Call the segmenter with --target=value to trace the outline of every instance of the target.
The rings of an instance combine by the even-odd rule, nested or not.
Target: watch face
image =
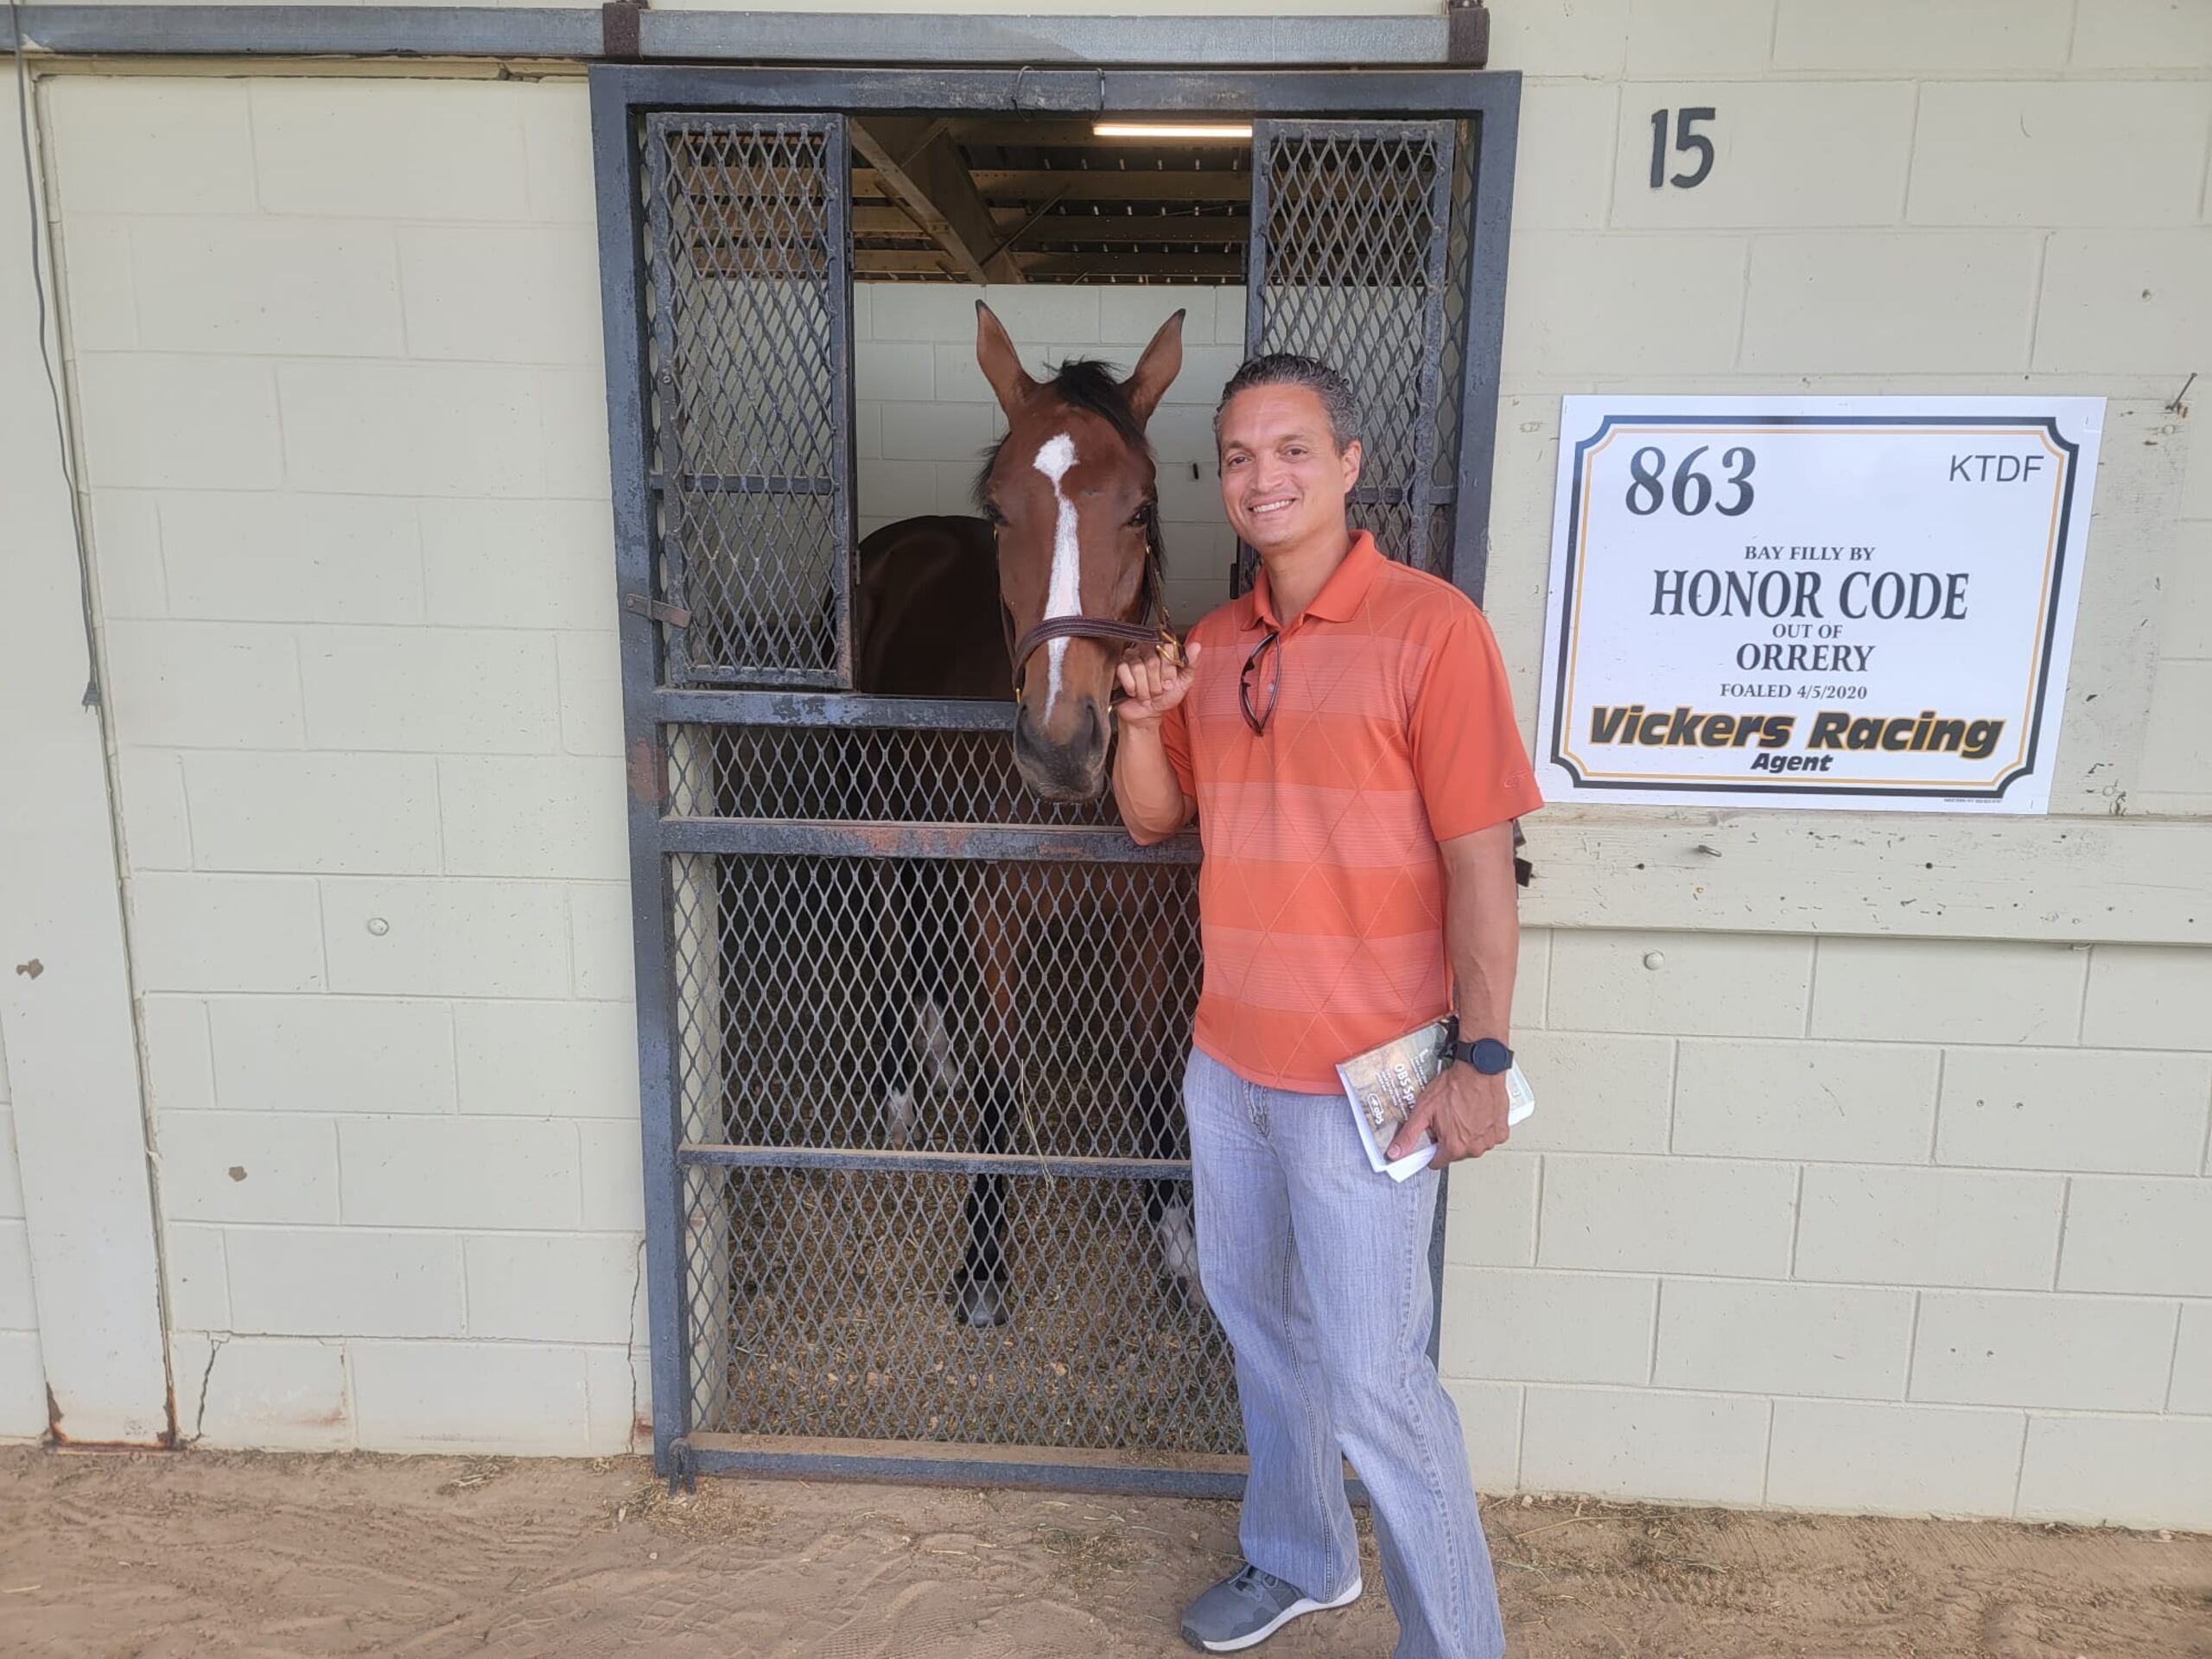
[[[1510,1068],[1513,1061],[1511,1051],[1503,1044],[1496,1039],[1484,1038],[1471,1045],[1471,1059],[1478,1071],[1490,1076],[1503,1072]]]

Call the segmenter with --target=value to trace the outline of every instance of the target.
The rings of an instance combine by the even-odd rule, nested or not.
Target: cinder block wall
[[[0,1049],[0,1436],[30,1436],[45,1431],[44,1383],[37,1336],[37,1316],[22,1193],[16,1161],[14,1117],[4,1051]]]
[[[2061,818],[2018,829],[1930,825],[1944,868],[1867,874],[1800,836],[1807,881],[1850,893],[1783,925],[1750,900],[1744,859],[1719,860],[1664,901],[1580,849],[1795,830],[1790,815],[1551,814],[1540,820],[1518,1025],[1543,1106],[1512,1146],[1455,1178],[1444,1352],[1485,1484],[1670,1498],[2212,1525],[2211,952],[1977,915],[1946,938],[1941,912],[2002,848],[2007,880],[2069,916],[2086,881],[2075,837],[2164,824],[2147,874],[2190,907],[2212,865],[2212,764],[2194,733],[2212,673],[2212,451],[2167,402],[2212,341],[2212,237],[2203,194],[2212,51],[2188,7],[2030,1],[1998,10],[1755,0],[1701,9],[1605,0],[1497,9],[1498,64],[1527,72],[1489,605],[1531,716],[1560,393],[1598,389],[2099,392],[2113,400],[2061,766]],[[217,1443],[599,1449],[622,1444],[643,1385],[632,1342],[639,1197],[595,277],[582,90],[570,84],[67,79],[45,87],[79,420],[89,483],[183,1427]],[[991,416],[971,366],[968,291],[865,296],[862,512],[957,505]],[[1024,345],[1133,357],[1168,296],[1116,291],[1006,302]],[[1698,192],[1645,189],[1650,110],[1713,104],[1719,163]],[[1187,448],[1236,346],[1233,302],[1220,294],[1162,438]],[[1205,478],[1169,514],[1193,610],[1220,563]],[[1826,819],[1822,830],[1891,836],[1900,822]]]

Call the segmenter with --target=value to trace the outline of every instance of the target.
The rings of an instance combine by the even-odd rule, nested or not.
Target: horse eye
[[[1156,511],[1155,504],[1148,502],[1141,504],[1128,522],[1128,528],[1147,528],[1154,520]]]
[[[988,523],[995,527],[1003,527],[1007,522],[1005,516],[995,503],[986,501],[982,507],[982,515]]]

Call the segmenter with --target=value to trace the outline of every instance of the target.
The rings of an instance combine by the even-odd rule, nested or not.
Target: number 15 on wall
[[[1694,188],[1703,182],[1714,167],[1715,151],[1712,138],[1694,130],[1697,124],[1717,119],[1717,111],[1712,106],[1682,107],[1674,111],[1655,109],[1650,117],[1652,130],[1649,185],[1655,190],[1670,184],[1677,188]],[[1668,130],[1670,113],[1674,118],[1673,149],[1677,154],[1698,157],[1693,170],[1668,175]]]

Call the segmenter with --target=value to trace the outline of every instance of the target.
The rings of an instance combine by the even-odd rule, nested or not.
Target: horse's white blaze
[[[1044,616],[1048,619],[1081,613],[1080,557],[1076,507],[1062,489],[1064,478],[1077,461],[1072,439],[1063,433],[1047,441],[1039,450],[1033,465],[1052,482],[1057,507],[1053,559]],[[1048,689],[1041,718],[1049,720],[1061,687],[1068,641],[1063,638],[1048,643]]]

